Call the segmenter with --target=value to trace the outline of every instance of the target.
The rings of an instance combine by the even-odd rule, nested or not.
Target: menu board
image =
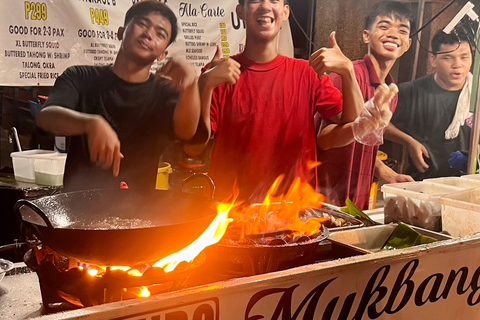
[[[2,0],[2,9],[0,14],[0,85],[15,86],[51,86],[59,75],[68,67],[74,65],[104,65],[113,63],[120,47],[117,35],[118,27],[123,26],[125,13],[136,0],[48,0],[36,1]],[[242,51],[245,37],[245,25],[237,16],[235,10],[237,0],[218,1],[214,0],[162,0],[177,16],[179,29],[176,41],[168,49],[168,57],[163,61],[158,61],[153,64],[152,71],[160,67],[171,57],[179,55],[183,56],[193,64],[199,72],[203,66],[209,62],[215,53],[217,44],[221,46],[223,56],[228,57]],[[286,44],[280,52],[289,56],[293,55],[293,45],[289,25],[281,31],[281,43]]]

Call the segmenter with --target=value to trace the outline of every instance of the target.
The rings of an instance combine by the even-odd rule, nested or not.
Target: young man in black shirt
[[[436,73],[408,82],[399,85],[399,95],[397,108],[385,133],[385,138],[407,146],[410,163],[405,172],[417,180],[448,176],[457,176],[462,173],[458,170],[450,168],[448,160],[451,153],[458,150],[468,150],[470,141],[470,128],[468,124],[471,84],[469,72],[472,62],[472,51],[466,34],[459,32],[446,34],[440,29],[432,39],[432,63]]]
[[[140,1],[126,12],[124,26],[118,28],[118,38],[122,41],[113,66],[74,66],[67,69],[56,81],[42,110],[37,116],[36,121],[38,126],[48,132],[69,137],[68,153],[63,186],[66,191],[102,188],[118,188],[121,181],[125,181],[131,189],[154,189],[159,157],[166,139],[175,137],[184,140],[190,139],[196,131],[200,115],[200,95],[198,89],[196,71],[192,65],[178,58],[173,58],[160,70],[154,75],[149,72],[152,64],[156,59],[163,60],[167,53],[166,48],[174,41],[177,34],[177,21],[173,12],[164,4],[159,1]]]

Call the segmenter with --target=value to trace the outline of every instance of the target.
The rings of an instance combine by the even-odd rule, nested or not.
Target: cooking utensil
[[[19,200],[15,205],[15,211],[23,222],[30,226],[41,241],[55,251],[68,257],[75,258],[83,262],[111,266],[129,266],[156,261],[182,249],[199,237],[216,216],[216,208],[214,202],[201,196],[179,192],[156,190],[140,193],[129,190],[112,189],[110,190],[93,190],[69,192],[32,200]],[[142,224],[138,227],[116,228],[114,224],[106,228],[95,229],[95,222],[110,221],[115,217],[122,221],[136,221],[140,219]],[[145,226],[145,222],[150,222],[151,226]]]
[[[253,275],[282,270],[307,264],[312,263],[316,260],[319,244],[329,236],[329,229],[322,225],[316,237],[309,241],[305,242],[284,244],[285,245],[262,245],[258,244],[252,245],[232,244],[228,244],[223,241],[219,243],[207,248],[207,256],[216,262],[218,268],[226,268],[233,272],[240,272],[244,275]]]

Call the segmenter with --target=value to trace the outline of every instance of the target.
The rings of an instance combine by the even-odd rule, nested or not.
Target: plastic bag
[[[372,98],[364,104],[364,107],[360,114],[353,123],[352,128],[354,137],[356,141],[365,145],[372,146],[383,144],[383,134],[384,130],[389,123],[392,116],[392,113],[388,107],[380,109],[375,105]]]

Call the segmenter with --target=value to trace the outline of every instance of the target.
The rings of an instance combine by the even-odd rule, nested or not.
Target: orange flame
[[[231,203],[217,203],[217,215],[207,229],[193,242],[190,245],[179,251],[156,262],[153,266],[163,268],[167,272],[173,271],[178,264],[183,261],[191,262],[204,248],[218,242],[224,235],[228,226],[232,219],[228,218],[228,215],[235,203],[236,197]],[[125,266],[111,266],[110,270],[121,270],[128,273],[129,275],[139,277],[143,275],[142,271]],[[105,274],[107,267],[101,266],[89,266],[87,271],[91,276],[100,277]],[[79,269],[84,269],[84,267],[80,265]],[[143,294],[137,296],[144,296]],[[146,287],[145,290],[149,291]]]
[[[206,230],[192,243],[190,245],[179,251],[156,262],[153,266],[163,268],[167,272],[173,271],[178,264],[183,261],[191,262],[204,248],[218,242],[224,235],[228,226],[228,224],[233,220],[227,217],[234,204],[234,200],[231,204],[219,203],[217,205],[217,210],[218,214]]]
[[[316,218],[312,217],[305,221],[300,218],[299,213],[309,208],[315,207],[319,207],[325,198],[322,194],[317,193],[309,183],[303,182],[297,177],[290,186],[286,194],[282,194],[275,196],[285,175],[280,175],[271,186],[264,199],[263,203],[259,204],[255,204],[241,210],[236,210],[232,211],[231,216],[237,224],[241,225],[243,234],[250,234],[265,233],[280,230],[291,230],[301,232],[309,236],[316,234],[319,230],[322,222],[325,218]],[[312,163],[312,166],[316,166],[320,163]]]

